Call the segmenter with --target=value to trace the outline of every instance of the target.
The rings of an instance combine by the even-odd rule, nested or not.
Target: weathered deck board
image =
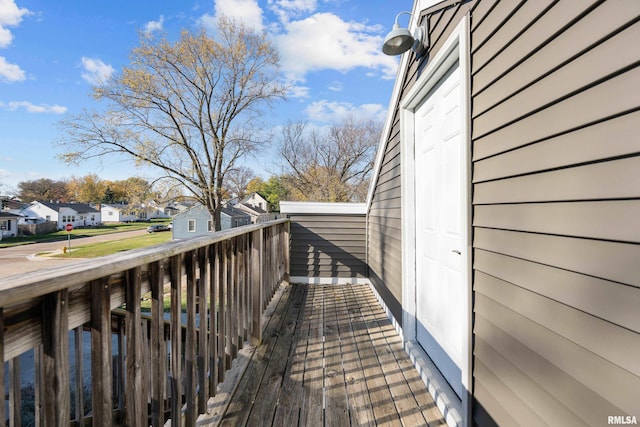
[[[401,341],[367,285],[324,286],[291,284],[284,291],[263,336],[263,343],[258,346],[222,418],[222,425],[301,426],[358,426],[375,425],[396,426],[445,425],[443,418],[403,349]],[[216,422],[200,419],[197,425],[216,425]]]

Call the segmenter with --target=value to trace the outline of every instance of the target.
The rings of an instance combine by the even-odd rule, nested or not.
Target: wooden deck
[[[427,426],[445,425],[443,418],[404,350],[400,339],[375,298],[368,285],[325,286],[292,284],[283,287],[272,303],[273,309],[263,335],[263,343],[246,356],[247,361],[236,374],[240,379],[235,390],[220,393],[216,403],[210,402],[208,413],[199,419],[198,425],[251,426]]]

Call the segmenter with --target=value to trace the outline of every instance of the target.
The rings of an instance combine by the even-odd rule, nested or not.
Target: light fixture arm
[[[398,20],[400,16],[406,14],[412,17],[412,13],[408,11],[402,11],[397,14],[395,18],[394,25],[399,27]],[[407,28],[411,27],[410,26],[411,19],[410,17],[408,24],[407,23]]]

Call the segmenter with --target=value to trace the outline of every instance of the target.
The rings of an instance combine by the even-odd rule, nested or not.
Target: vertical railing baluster
[[[44,296],[42,302],[42,336],[43,340],[42,363],[44,378],[40,385],[43,389],[42,410],[42,424],[48,426],[68,426],[70,418],[70,392],[69,369],[69,347],[68,290],[64,289]]]
[[[228,239],[225,252],[225,275],[226,299],[225,303],[226,307],[225,311],[226,315],[225,325],[226,325],[225,333],[226,339],[226,345],[224,357],[226,358],[225,365],[226,369],[230,369],[231,365],[233,349],[233,317],[235,313],[233,307],[232,300],[233,302],[232,281],[232,274],[233,262],[232,264],[233,239]]]
[[[124,400],[125,388],[125,353],[124,342],[125,344],[124,320],[122,316],[116,316],[117,334],[117,341],[118,351],[115,360],[117,360],[117,366],[115,370],[115,385],[114,389],[116,394],[117,407],[118,411],[118,422],[122,422],[124,419],[124,414],[125,404]]]
[[[195,275],[196,269],[195,260],[196,254],[194,250],[185,254],[185,265],[187,281],[187,317],[185,350],[185,372],[184,370],[185,386],[186,414],[186,425],[189,426],[195,425],[195,421],[197,409],[197,403],[195,390],[196,374],[195,370],[196,362],[196,292]]]
[[[226,355],[227,325],[226,294],[227,262],[226,250],[227,244],[226,240],[218,243],[218,284],[219,288],[218,299],[219,316],[218,335],[218,356],[219,360],[218,365],[218,378],[220,382],[224,381],[226,368],[227,364]]]
[[[34,359],[35,393],[34,406],[35,404],[35,414],[34,421],[36,426],[44,426],[42,410],[43,410],[44,390],[42,383],[44,380],[44,371],[42,363],[44,358],[42,354],[43,350],[43,345],[41,344],[34,348]]]
[[[166,375],[166,351],[164,319],[164,290],[163,286],[164,272],[164,267],[162,262],[153,262],[149,268],[149,277],[151,293],[151,343],[150,348],[151,360],[157,362],[151,364],[151,423],[153,427],[158,427],[164,425],[164,410]]]
[[[147,391],[143,375],[144,363],[142,345],[143,347],[141,312],[141,268],[137,267],[128,271],[126,275],[125,297],[126,305],[125,335],[126,339],[126,371],[125,416],[124,425],[148,425],[147,410]]]
[[[283,241],[284,249],[284,253],[283,253],[285,269],[285,280],[288,284],[290,281],[290,222],[289,222],[282,224],[284,236],[284,243]]]
[[[208,246],[209,255],[210,273],[209,281],[210,293],[210,310],[209,329],[210,333],[209,342],[209,396],[216,396],[218,380],[218,353],[217,349],[218,343],[217,327],[218,329],[217,289],[219,266],[217,251],[218,244]]]
[[[230,339],[231,346],[230,348],[231,360],[233,360],[237,357],[238,347],[238,297],[237,274],[237,236],[231,239],[232,243],[230,257],[230,263],[229,286],[231,321]]]
[[[75,398],[75,419],[78,424],[82,426],[84,425],[84,394],[83,361],[83,326],[74,329],[76,369],[75,387],[76,391]]]
[[[256,345],[260,344],[262,340],[262,330],[261,319],[262,313],[263,267],[263,263],[262,259],[263,255],[263,229],[252,232],[251,245],[251,277],[252,299],[252,343]]]
[[[208,291],[210,276],[207,247],[198,248],[198,266],[199,270],[198,291],[198,305],[199,327],[197,365],[197,380],[199,392],[198,395],[198,414],[202,414],[206,412],[207,401],[209,396],[209,383],[207,377],[207,368],[209,348],[208,341],[209,337],[208,328],[208,320],[210,311],[208,301]]]
[[[21,369],[20,356],[18,356],[9,360],[8,365],[10,375],[9,392],[9,427],[18,427],[22,425],[21,414],[21,391],[20,387],[21,373]],[[3,407],[4,405],[4,394],[3,396]]]
[[[182,426],[181,411],[182,402],[181,381],[181,342],[182,338],[181,323],[181,255],[171,257],[170,272],[171,292],[170,296],[171,300],[170,310],[171,342],[171,374],[170,378],[171,386],[171,414],[172,426],[177,427]]]
[[[106,425],[112,425],[113,389],[112,337],[110,306],[110,288],[107,277],[90,282],[90,305],[91,315],[90,319],[91,335],[92,409],[92,417],[94,421],[100,420]]]

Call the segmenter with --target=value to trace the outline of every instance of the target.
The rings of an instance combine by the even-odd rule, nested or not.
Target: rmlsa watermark
[[[630,416],[618,415],[616,416],[608,416],[607,419],[607,423],[610,425],[637,425],[638,423],[636,416]]]

